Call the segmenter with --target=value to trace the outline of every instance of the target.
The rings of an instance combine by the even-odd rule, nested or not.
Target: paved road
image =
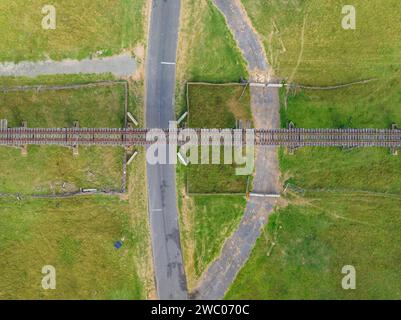
[[[52,60],[36,62],[32,62],[24,61],[16,64],[14,63],[0,63],[0,76],[15,76],[36,77],[40,75],[71,74],[85,73],[90,74],[111,73],[118,77],[130,77],[136,70],[136,61],[131,55],[125,54],[104,58],[93,59],[75,60],[52,61]]]
[[[248,258],[263,228],[267,222],[269,214],[273,211],[276,200],[269,198],[251,198],[248,202],[244,215],[236,231],[224,244],[221,254],[204,273],[200,282],[192,294],[194,299],[222,299]],[[214,2],[224,15],[231,30],[248,64],[248,68],[252,81],[259,81],[258,77],[268,80],[270,68],[267,62],[262,45],[253,30],[247,17],[238,0],[214,0]],[[258,147],[256,151],[255,172],[253,190],[257,193],[278,194],[280,190],[279,179],[279,168],[276,147]],[[279,127],[279,96],[277,88],[251,87],[251,106],[256,129],[270,129]]]
[[[156,286],[159,299],[187,299],[187,287],[182,258],[178,220],[178,212],[176,200],[175,167],[171,165],[148,165],[147,170],[149,202],[149,210],[152,238],[152,243]],[[149,44],[147,59],[147,72],[146,115],[147,127],[154,128],[167,128],[169,121],[175,119],[174,109],[175,79],[175,66],[179,24],[180,0],[153,0],[150,25]]]

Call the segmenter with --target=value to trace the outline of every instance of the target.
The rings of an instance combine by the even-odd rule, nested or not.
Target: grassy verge
[[[178,202],[180,214],[180,228],[188,286],[193,289],[196,285],[198,280],[209,264],[218,256],[226,238],[232,234],[236,228],[243,214],[246,203],[245,197],[236,195],[232,196],[217,195],[197,196],[188,196],[185,192],[185,187],[184,172],[186,168],[179,164],[177,173]]]
[[[239,51],[232,35],[226,25],[224,18],[210,0],[189,0],[182,3],[181,23],[177,67],[177,79],[176,110],[178,115],[187,110],[185,88],[186,82],[200,82],[219,83],[238,82],[242,77],[247,78],[246,64]],[[180,228],[188,286],[192,289],[196,284],[197,280],[208,265],[217,257],[226,238],[233,232],[245,208],[245,198],[240,196],[188,196],[185,192],[185,175],[186,169],[178,165],[177,174],[177,185],[178,189],[180,214]],[[221,101],[231,101],[234,105],[238,105],[231,96],[226,100],[230,92],[238,98],[237,90],[232,87],[215,89],[205,87],[205,89],[194,92],[200,100],[191,102],[190,127],[198,127],[231,128],[235,127],[235,116],[241,119],[243,115],[238,115]],[[199,191],[214,192],[223,188],[231,191],[234,182],[231,178],[234,168],[225,165],[223,173],[220,166],[213,166],[203,165],[190,168],[197,177],[202,176],[200,180],[190,179],[194,183],[201,184],[195,187]],[[240,109],[249,112],[249,93],[245,92],[244,99],[248,104],[247,109]],[[243,180],[235,184],[243,192]],[[212,117],[219,109],[225,111],[218,116]],[[214,177],[215,181],[208,181],[206,177]],[[248,119],[249,113],[245,113],[244,119]],[[227,181],[224,185],[218,184],[223,181]],[[209,89],[213,96],[208,96]],[[217,100],[209,99],[214,96]],[[203,87],[193,87],[199,89]]]
[[[186,110],[185,91],[185,84],[190,81],[197,82],[224,83],[231,82],[239,82],[241,77],[247,77],[246,64],[238,48],[232,35],[226,25],[224,18],[210,0],[189,0],[182,3],[180,32],[179,41],[177,63],[177,84],[176,107],[177,113],[181,113]]]
[[[135,230],[134,237],[136,246],[133,255],[133,262],[144,288],[143,292],[144,298],[151,299],[156,299],[156,287],[154,281],[154,277],[150,229],[148,217],[148,203],[146,173],[146,153],[145,148],[137,147],[138,155],[134,162],[127,168],[127,181],[128,201],[130,209],[130,220],[133,230]],[[136,115],[139,125],[144,124],[145,119],[144,108],[144,82],[135,82],[130,84],[130,97],[128,109],[131,113]]]
[[[193,198],[195,221],[194,233],[195,247],[194,265],[195,269],[195,276],[200,277],[209,264],[219,255],[221,248],[227,237],[234,232],[241,218],[243,210],[246,204],[246,197],[234,196],[194,196]]]
[[[343,6],[349,4],[341,0],[325,1],[314,0],[308,1],[288,1],[274,0],[267,2],[263,0],[241,0],[245,7],[256,29],[261,36],[268,54],[269,62],[273,65],[277,75],[288,80],[306,84],[321,85],[352,82],[356,80],[374,77],[381,78],[401,69],[398,57],[400,46],[398,35],[401,31],[398,12],[399,2],[395,0],[381,0],[368,2],[361,0],[356,0],[351,3],[356,8],[357,18],[356,30],[344,30],[340,24],[344,16],[341,12]]]
[[[27,157],[22,157],[19,150],[5,147],[1,148],[0,157],[1,166],[7,169],[2,171],[1,176],[0,190],[4,193],[55,193],[76,191],[80,188],[90,187],[105,190],[119,190],[121,185],[123,149],[117,148],[79,147],[79,157],[73,157],[71,150],[61,147],[29,146]],[[119,84],[108,87],[104,87],[58,90],[10,92],[0,94],[0,110],[1,118],[8,119],[9,127],[17,127],[21,125],[21,121],[27,121],[29,127],[71,127],[75,120],[79,121],[81,127],[122,127],[124,122],[124,103],[125,99],[124,86]]]
[[[139,153],[133,164],[128,169],[128,204],[130,211],[130,221],[133,231],[133,241],[135,245],[132,252],[132,262],[136,270],[143,288],[141,299],[155,299],[156,295],[154,278],[152,252],[150,230],[148,218],[148,204],[146,180],[146,158],[144,149],[138,149]]]
[[[2,33],[0,31],[0,40],[2,48],[0,55],[0,61],[42,60],[49,57],[56,60],[68,58],[82,59],[90,56],[99,51],[101,56],[108,56],[120,52],[124,49],[131,49],[143,40],[144,27],[143,20],[144,0],[107,0],[97,1],[89,0],[77,1],[55,0],[50,3],[56,7],[57,17],[56,30],[42,30],[42,19],[46,16],[41,13],[42,7],[49,3],[38,0],[33,0],[28,2],[21,0],[17,0],[10,3],[4,2],[0,4]]]
[[[245,63],[237,47],[233,37],[226,25],[224,18],[210,0],[188,0],[183,3],[182,14],[181,32],[180,37],[178,63],[179,69],[179,75],[182,80],[192,81],[196,82],[205,81],[216,83],[225,82],[238,82],[241,76],[246,77],[247,73]]]

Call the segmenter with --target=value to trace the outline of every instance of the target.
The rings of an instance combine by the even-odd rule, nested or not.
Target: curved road
[[[150,219],[154,267],[156,286],[158,297],[163,300],[187,299],[187,287],[182,258],[178,220],[178,212],[176,200],[175,165],[148,165],[147,168],[149,213]],[[175,120],[174,106],[175,84],[176,77],[175,72],[176,53],[178,39],[180,8],[180,0],[153,0],[149,36],[149,44],[147,56],[146,93],[146,120],[148,128],[168,128],[169,121]]]

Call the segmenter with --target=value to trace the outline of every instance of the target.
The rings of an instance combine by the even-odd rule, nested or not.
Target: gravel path
[[[92,74],[111,73],[118,77],[128,77],[134,74],[136,70],[136,61],[130,54],[123,54],[117,56],[102,58],[78,60],[72,60],[54,61],[50,60],[37,62],[32,62],[24,61],[16,64],[12,62],[0,63],[0,76],[13,76],[36,77],[40,75],[73,74],[77,74],[81,73]]]
[[[272,198],[259,198],[254,197],[248,202],[246,210],[237,230],[226,242],[222,250],[220,257],[215,260],[205,272],[197,288],[192,294],[193,299],[222,299],[239,272],[247,260],[261,232],[274,208],[276,200]],[[268,78],[270,68],[265,57],[263,48],[249,21],[240,3],[236,0],[231,1],[223,0],[212,0],[224,15],[248,64],[251,80],[258,81],[261,75]],[[255,173],[253,191],[257,193],[268,194],[279,194],[281,189],[279,183],[279,167],[276,147],[259,147],[256,152]],[[251,87],[251,105],[256,128],[278,128],[280,124],[279,111],[279,92],[277,88]]]

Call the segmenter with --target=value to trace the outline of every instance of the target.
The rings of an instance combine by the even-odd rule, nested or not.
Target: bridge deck
[[[193,129],[178,131],[178,137],[187,137],[177,144],[182,144],[192,138],[193,144],[202,145],[243,145],[252,141],[255,145],[300,147],[307,146],[334,146],[357,147],[401,147],[401,130],[371,129],[297,129],[252,130],[234,130],[228,129],[207,131],[207,135],[203,129]],[[177,132],[166,130],[158,130],[160,134],[164,134],[165,138],[161,139],[152,138],[151,129],[89,128],[2,128],[0,132],[0,145],[11,146],[36,145],[53,145],[70,146],[87,145],[119,146],[148,145],[153,144],[156,140],[160,143],[170,143],[169,138],[176,138]]]

